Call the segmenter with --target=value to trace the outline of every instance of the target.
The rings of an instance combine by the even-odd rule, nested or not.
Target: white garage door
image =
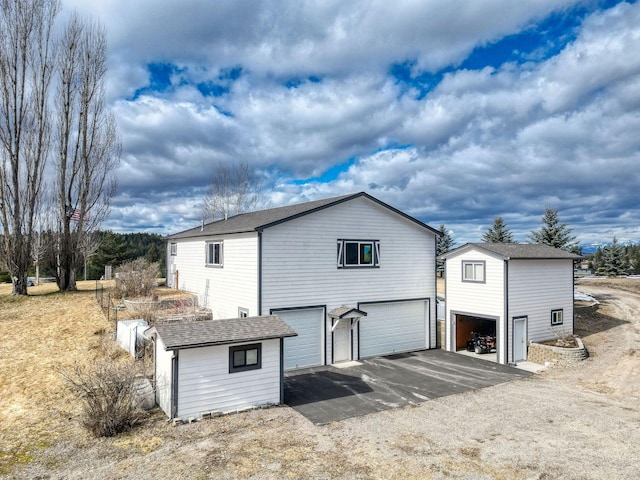
[[[300,309],[302,310],[279,311],[272,312],[277,315],[295,330],[298,336],[284,339],[284,369],[287,370],[321,365],[322,361],[322,327],[324,320],[324,309]]]
[[[428,311],[428,301],[410,301],[406,302],[397,302],[361,305],[360,309],[368,313],[360,319],[360,357],[368,357],[422,349],[426,349],[426,334]]]

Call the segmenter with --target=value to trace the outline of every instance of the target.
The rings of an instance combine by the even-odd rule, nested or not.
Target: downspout
[[[172,381],[171,404],[171,419],[177,418],[178,408],[178,358],[179,350],[175,350],[172,359]]]
[[[280,397],[280,404],[284,404],[284,339],[282,336],[280,339]]]
[[[504,307],[505,327],[504,329],[505,333],[504,337],[505,359],[505,364],[509,365],[509,340],[508,342],[509,334],[509,291],[508,284],[509,286],[508,269],[508,260],[504,260],[504,287],[505,303]]]
[[[258,280],[257,278],[258,283],[257,287],[258,301],[257,303],[258,307],[258,316],[262,315],[262,231],[258,231]]]

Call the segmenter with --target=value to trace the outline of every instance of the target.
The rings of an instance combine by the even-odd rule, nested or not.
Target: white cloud
[[[245,158],[265,171],[275,167],[283,174],[272,196],[274,205],[364,190],[435,225],[444,223],[471,241],[500,214],[523,239],[547,205],[557,208],[585,239],[595,235],[589,228],[622,235],[615,222],[631,225],[640,223],[635,197],[639,181],[640,139],[640,6],[625,4],[588,16],[577,32],[577,38],[551,59],[530,54],[530,63],[451,71],[422,99],[387,75],[391,65],[412,60],[415,75],[458,65],[475,49],[532,26],[552,12],[561,12],[578,1],[514,2],[510,1],[352,2],[198,2],[90,2],[74,1],[80,10],[96,12],[107,24],[112,52],[109,89],[126,148],[120,173],[123,194],[112,218],[135,224],[136,212],[175,231],[192,217],[193,204],[215,162]],[[150,83],[146,64],[163,62],[184,68],[167,91],[125,100]],[[243,68],[239,80],[226,82],[229,92],[219,97],[205,97],[193,86],[199,82],[220,82],[220,71],[237,66]],[[300,179],[315,177],[353,157],[357,161],[334,181],[300,183]],[[155,217],[144,208],[127,210],[126,203],[145,191],[153,191]],[[295,88],[285,88],[284,81],[295,78],[302,82]],[[184,197],[189,207],[177,207],[174,196]],[[307,80],[315,74],[320,81]]]

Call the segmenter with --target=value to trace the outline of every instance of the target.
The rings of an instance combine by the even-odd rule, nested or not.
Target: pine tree
[[[598,270],[598,274],[613,277],[627,274],[629,270],[625,256],[625,248],[617,243],[617,238],[614,237],[612,244],[604,247],[602,258],[602,265]]]
[[[509,230],[504,222],[502,217],[495,217],[493,226],[488,229],[482,236],[482,241],[488,243],[517,243],[513,238],[513,233]]]
[[[558,215],[558,211],[547,207],[544,215],[542,219],[543,224],[539,230],[532,230],[529,238],[532,243],[537,243],[552,246],[563,250],[570,251],[576,247],[574,241],[576,237],[571,235],[573,229],[569,228],[567,223],[560,223]]]
[[[446,228],[444,224],[440,224],[439,231],[443,234],[437,241],[436,252],[437,256],[441,255],[451,250],[454,246],[454,242],[450,231]],[[443,277],[444,271],[444,260],[437,260],[437,264],[436,266],[438,275]]]

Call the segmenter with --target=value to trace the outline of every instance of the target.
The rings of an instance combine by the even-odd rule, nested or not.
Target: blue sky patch
[[[295,77],[288,80],[284,82],[284,86],[288,89],[294,89],[308,82],[311,83],[322,83],[322,78],[318,76],[312,75],[305,78],[299,78]]]
[[[440,83],[445,74],[465,69],[472,70],[480,70],[488,66],[498,69],[507,62],[514,62],[520,64],[532,61],[540,62],[550,58],[561,52],[568,44],[576,39],[576,34],[585,17],[593,13],[593,9],[583,5],[567,10],[553,13],[540,22],[515,34],[506,36],[488,44],[476,47],[466,59],[459,65],[447,67],[436,72],[417,72],[415,68],[417,62],[413,59],[391,65],[389,69],[389,75],[395,79],[397,84],[403,86],[403,94],[413,88],[417,93],[415,98],[420,101],[434,88]],[[598,2],[598,8],[605,9],[614,6],[620,2],[616,0],[606,0]]]
[[[292,180],[290,183],[298,185],[313,182],[318,182],[322,183],[334,181],[338,178],[340,174],[346,172],[356,161],[355,157],[351,157],[346,161],[342,163],[334,165],[328,169],[324,171],[321,175],[315,177],[311,177],[304,179],[300,179]]]

